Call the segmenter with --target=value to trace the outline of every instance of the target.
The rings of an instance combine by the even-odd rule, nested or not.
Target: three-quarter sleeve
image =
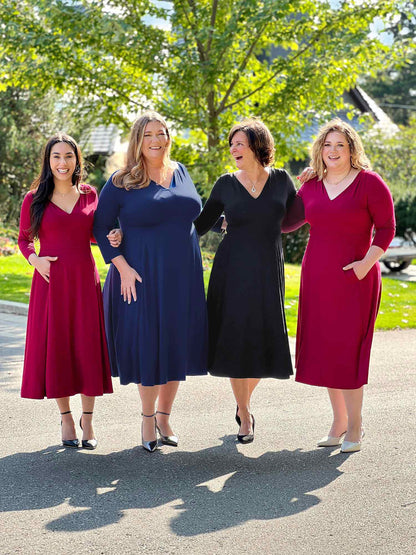
[[[26,194],[26,195],[23,201],[21,209],[19,230],[18,243],[19,248],[24,257],[28,259],[31,254],[36,254],[33,237],[31,235],[30,231],[31,223],[30,214],[30,210],[33,199],[33,192],[31,191]]]
[[[369,176],[367,200],[368,205],[368,209],[375,227],[375,234],[371,245],[379,247],[385,251],[391,243],[395,233],[395,221],[394,206],[392,196],[387,186],[378,174],[372,173]]]
[[[218,221],[224,209],[224,204],[221,198],[221,178],[218,179],[212,190],[210,196],[205,204],[201,213],[194,222],[198,235],[203,235],[209,231]]]
[[[95,212],[94,219],[93,234],[97,242],[103,257],[106,263],[110,263],[112,259],[122,254],[121,250],[117,247],[112,247],[109,242],[107,236],[110,231],[114,228],[114,224],[118,218],[120,209],[119,202],[119,196],[120,190],[113,185],[111,176],[102,190],[98,200],[97,208]]]

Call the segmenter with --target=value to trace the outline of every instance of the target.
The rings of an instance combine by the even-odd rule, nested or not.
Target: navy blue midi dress
[[[102,190],[95,215],[94,234],[106,263],[121,254],[142,278],[142,283],[136,281],[137,300],[127,304],[121,295],[120,276],[115,266],[111,264],[103,290],[106,329],[112,376],[119,376],[121,384],[140,383],[144,386],[164,384],[170,381],[185,380],[186,375],[206,375],[207,357],[207,321],[201,257],[197,236],[193,223],[201,209],[201,200],[185,167],[178,163],[168,190],[152,181],[147,188],[128,190],[114,186],[111,177]],[[123,232],[123,240],[119,248],[112,248],[106,236],[118,220]]]

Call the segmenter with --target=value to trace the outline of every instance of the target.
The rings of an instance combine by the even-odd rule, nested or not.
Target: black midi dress
[[[281,236],[281,223],[296,194],[294,185],[286,171],[277,169],[270,169],[269,177],[259,197],[255,199],[233,174],[225,174],[218,179],[200,215],[194,222],[199,235],[206,233],[224,212],[227,223],[227,231],[216,253],[209,282],[207,302],[208,307],[209,343],[208,370],[212,375],[235,378],[275,378],[286,379],[293,374],[284,309],[284,267]]]

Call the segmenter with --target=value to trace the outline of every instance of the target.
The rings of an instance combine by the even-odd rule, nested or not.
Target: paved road
[[[54,401],[21,400],[19,394],[26,318],[21,316],[0,313],[0,471],[1,487],[0,554],[72,553],[111,554],[155,553],[160,554],[255,554],[261,550],[268,554],[414,554],[416,550],[415,436],[416,330],[376,333],[370,383],[366,392],[364,417],[367,435],[362,453],[341,454],[337,448],[317,449],[314,442],[326,432],[331,418],[325,391],[287,381],[264,380],[257,389],[252,407],[256,417],[256,439],[252,445],[238,445],[235,440],[234,403],[227,380],[211,377],[191,378],[180,388],[173,423],[180,440],[179,449],[164,447],[152,456],[139,447],[140,424],[138,395],[134,386],[121,387],[115,382],[115,393],[97,401],[95,424],[100,446],[95,452],[64,450],[59,445],[59,419]],[[81,412],[78,398],[72,404],[76,417]]]

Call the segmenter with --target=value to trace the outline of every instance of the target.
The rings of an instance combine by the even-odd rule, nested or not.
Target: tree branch
[[[221,102],[216,111],[216,115],[217,115],[224,111],[225,104],[227,100],[232,92],[235,86],[240,78],[240,74],[245,68],[247,64],[249,59],[252,54],[257,43],[261,37],[269,22],[266,22],[260,29],[257,34],[257,35],[252,43],[238,69],[235,77],[229,86]]]
[[[218,0],[213,0],[212,7],[212,9],[210,23],[209,37],[206,49],[207,53],[209,53],[211,49],[214,28],[216,20],[217,9],[218,7]]]

